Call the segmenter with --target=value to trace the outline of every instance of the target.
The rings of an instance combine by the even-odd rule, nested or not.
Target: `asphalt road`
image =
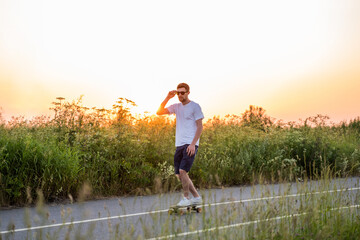
[[[0,239],[135,239],[168,239],[175,238],[179,239],[208,238],[216,231],[230,229],[259,223],[258,219],[264,219],[277,221],[283,218],[294,218],[301,214],[302,204],[306,201],[316,201],[326,194],[332,194],[334,201],[340,202],[344,209],[353,208],[360,212],[359,206],[360,202],[360,178],[337,179],[327,183],[316,181],[300,183],[266,184],[250,186],[241,186],[228,188],[204,190],[200,191],[204,200],[203,213],[194,213],[182,215],[169,215],[167,210],[172,205],[178,202],[181,197],[181,193],[162,194],[140,197],[122,197],[63,205],[49,205],[39,208],[22,208],[0,211]]]

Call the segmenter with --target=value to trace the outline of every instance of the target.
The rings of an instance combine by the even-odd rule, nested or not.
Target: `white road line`
[[[5,231],[0,232],[0,234],[13,233],[25,231],[35,230],[49,228],[65,226],[78,224],[85,223],[95,222],[121,218],[131,217],[145,215],[155,213],[167,212],[169,210],[165,209],[167,210],[162,210],[146,212],[130,214],[115,216],[99,218],[83,220],[78,221],[66,222],[57,224],[53,224],[40,226],[32,227],[17,229]]]
[[[177,234],[173,234],[165,236],[158,237],[147,239],[148,240],[156,240],[167,239],[177,237],[182,237],[190,235],[199,234],[206,232],[210,232],[216,230],[222,230],[231,228],[238,227],[265,222],[279,220],[286,218],[290,218],[302,216],[309,214],[305,212],[306,213],[299,213],[288,215],[271,218],[260,220],[251,221],[247,222],[228,225],[216,227],[205,229],[190,232],[186,232]],[[360,206],[360,205],[353,205],[351,206],[335,208],[330,209],[330,211],[341,210],[352,208],[359,208]]]
[[[107,217],[90,219],[77,221],[67,222],[56,224],[45,225],[11,230],[1,231],[0,234],[14,233],[19,232],[35,230],[57,227],[73,225],[77,224],[95,222],[116,219],[139,216],[153,214],[157,213],[168,212],[168,209],[164,209],[162,210],[158,210],[146,212],[142,212],[138,213],[122,215]],[[328,193],[351,191],[360,190],[360,186],[356,188],[349,188],[343,189],[333,190],[318,192],[308,193],[294,194],[282,196],[265,197],[233,201],[213,203],[211,204],[204,204],[204,207],[207,207],[223,205],[238,203],[243,203],[247,202],[260,201],[275,199],[296,197],[308,195],[312,195]]]
[[[327,193],[331,193],[345,191],[351,191],[360,190],[360,187],[356,188],[349,188],[343,189],[333,190],[318,192],[313,192],[297,194],[293,194],[282,196],[265,197],[259,198],[250,199],[240,200],[234,201],[222,202],[210,204],[208,205],[212,206],[225,205],[235,203],[242,203],[256,201],[270,200],[274,199],[285,198],[296,197],[310,195],[322,194]]]

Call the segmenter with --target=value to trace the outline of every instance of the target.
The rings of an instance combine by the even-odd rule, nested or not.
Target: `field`
[[[38,192],[42,192],[46,202],[69,200],[74,201],[80,197],[87,198],[126,195],[141,195],[179,190],[181,186],[173,174],[173,159],[175,135],[175,123],[174,118],[143,115],[135,116],[131,114],[131,108],[136,104],[129,100],[121,98],[115,103],[112,109],[90,109],[82,106],[81,99],[67,103],[62,97],[53,103],[54,118],[40,116],[30,121],[15,117],[9,122],[0,119],[0,207],[27,205],[34,203]],[[195,185],[202,188],[237,185],[260,182],[278,182],[320,178],[326,174],[331,173],[333,177],[356,176],[360,171],[360,118],[355,119],[347,123],[331,124],[326,116],[317,115],[298,122],[285,123],[274,120],[265,114],[265,110],[259,107],[250,106],[248,110],[239,116],[234,115],[223,118],[215,117],[204,123],[204,128],[196,161],[190,173]],[[89,191],[83,196],[83,186],[91,186]]]

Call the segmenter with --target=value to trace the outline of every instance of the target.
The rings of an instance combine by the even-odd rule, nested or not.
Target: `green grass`
[[[43,194],[46,202],[63,200],[69,198],[76,200],[79,196],[80,187],[85,183],[92,186],[92,197],[99,197],[119,195],[138,195],[179,190],[181,186],[173,174],[173,159],[175,135],[175,123],[173,118],[153,116],[133,116],[130,110],[135,104],[129,100],[120,98],[112,109],[91,109],[81,106],[81,100],[66,103],[60,98],[53,104],[54,118],[38,117],[29,122],[17,117],[6,123],[0,119],[0,206],[31,204],[37,197],[36,193],[39,189]],[[198,154],[190,174],[195,185],[204,188],[247,184],[262,181],[270,182],[287,181],[294,181],[298,179],[317,179],[330,169],[336,177],[360,175],[360,118],[355,119],[349,122],[336,125],[327,124],[328,119],[321,115],[307,118],[304,122],[290,123],[272,122],[263,109],[251,106],[242,116],[228,116],[222,119],[215,117],[205,123]]]

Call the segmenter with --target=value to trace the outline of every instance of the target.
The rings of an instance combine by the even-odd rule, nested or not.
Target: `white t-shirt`
[[[191,144],[194,138],[197,128],[196,124],[196,120],[203,119],[204,117],[200,105],[192,101],[191,100],[188,104],[184,105],[181,103],[173,104],[167,108],[170,114],[176,114],[176,140],[175,144],[178,148],[178,146],[182,146],[186,144]],[[196,144],[198,147],[199,143],[199,139]]]

